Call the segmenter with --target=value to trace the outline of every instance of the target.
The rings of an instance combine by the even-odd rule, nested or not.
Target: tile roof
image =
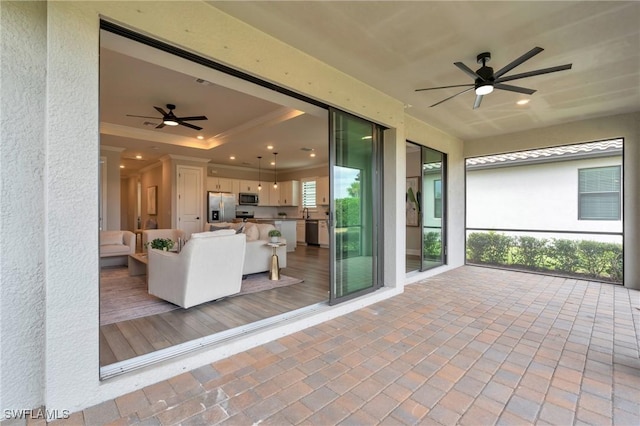
[[[622,150],[623,143],[622,139],[615,139],[606,141],[587,143],[524,151],[488,156],[470,158],[466,160],[466,166],[474,166],[498,164],[506,164],[512,162],[529,162],[538,160],[565,157],[579,155],[589,156],[590,153],[594,156],[607,152],[617,152]]]

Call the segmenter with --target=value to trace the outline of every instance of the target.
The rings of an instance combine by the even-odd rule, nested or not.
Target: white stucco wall
[[[622,157],[613,157],[588,159],[496,168],[471,169],[467,171],[467,227],[472,228],[546,230],[604,232],[622,233],[622,220],[578,220],[578,169],[622,165]]]
[[[45,330],[44,322],[45,278],[45,190],[44,185],[45,173],[45,112],[46,26],[47,12],[45,3],[31,2],[23,4],[1,1],[0,6],[0,242],[0,347],[0,408],[33,408],[43,401]]]
[[[2,62],[0,69],[2,79],[0,109],[2,137],[0,155],[1,215],[0,300],[1,375],[0,408],[31,408],[44,404],[50,409],[78,410],[142,387],[398,293],[404,285],[404,254],[405,116],[402,103],[222,13],[203,2],[190,2],[186,9],[183,2],[0,2]],[[98,85],[99,21],[101,16],[258,76],[389,127],[385,147],[385,200],[393,204],[385,210],[385,283],[389,288],[375,293],[366,300],[353,300],[286,327],[276,327],[227,344],[104,381],[99,380],[98,325],[98,182],[99,136]],[[462,185],[461,142],[409,117],[417,141],[449,153],[455,166],[450,181],[451,186]],[[453,214],[451,247],[463,247],[462,196],[449,199]],[[463,252],[451,255],[449,267],[462,264]],[[17,238],[29,244],[14,244]]]
[[[473,140],[465,142],[464,151],[465,157],[472,157],[531,149],[613,139],[624,138],[623,164],[624,192],[623,196],[624,240],[624,286],[640,290],[640,213],[640,166],[640,111],[627,114],[591,119],[504,135]]]

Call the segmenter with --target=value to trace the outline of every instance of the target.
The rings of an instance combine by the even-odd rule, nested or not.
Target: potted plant
[[[281,232],[280,231],[276,229],[273,229],[269,231],[268,235],[270,238],[270,242],[273,243],[278,243],[281,236]]]
[[[172,249],[174,245],[174,243],[171,239],[161,238],[157,238],[147,243],[147,247],[154,249],[162,250],[167,251]]]

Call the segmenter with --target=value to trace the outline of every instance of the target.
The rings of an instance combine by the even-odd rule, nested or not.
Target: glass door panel
[[[446,192],[444,187],[445,181],[446,155],[438,151],[422,146],[422,212],[422,239],[421,262],[423,271],[445,264],[444,231],[445,203],[444,196]]]
[[[331,304],[377,289],[377,228],[379,199],[381,192],[378,177],[378,146],[381,133],[374,124],[342,112],[333,110],[331,123],[333,139],[331,145],[330,183],[331,187],[330,245],[332,262],[331,269],[332,282],[330,300]]]

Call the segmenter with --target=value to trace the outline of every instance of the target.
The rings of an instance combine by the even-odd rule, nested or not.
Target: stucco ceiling
[[[404,102],[407,113],[461,139],[466,140],[640,110],[640,2],[600,2],[596,1],[552,2],[471,2],[327,1],[315,2],[211,1],[211,5]],[[268,90],[104,32],[101,38],[101,91],[100,104],[102,145],[124,148],[122,155],[127,171],[134,171],[167,154],[206,158],[212,163],[256,168],[258,155],[269,158],[268,143],[277,146],[279,168],[290,169],[327,164],[327,112]],[[491,65],[496,70],[538,45],[546,50],[510,72],[514,74],[572,62],[573,69],[512,82],[538,91],[530,96],[497,90],[485,97],[480,108],[473,110],[474,93],[468,92],[434,107],[429,106],[460,91],[454,88],[415,93],[418,88],[471,83],[471,79],[452,64],[458,60],[477,70],[476,57],[480,52],[491,51]],[[127,114],[159,117],[153,106],[165,107],[166,103],[175,103],[177,116],[206,115],[210,120],[193,123],[204,127],[202,133],[182,127],[154,129],[159,120],[127,117]],[[531,98],[528,106],[515,105],[521,98]],[[314,158],[300,148],[315,149],[318,155]],[[140,153],[144,160],[133,159]]]
[[[363,81],[403,102],[409,114],[464,140],[472,139],[579,120],[640,110],[640,2],[562,1],[410,1],[325,1],[313,2],[265,1],[211,1],[211,5]],[[499,90],[485,97],[480,108],[473,111],[474,93],[468,92],[432,108],[432,104],[453,95],[463,89],[445,89],[415,93],[418,88],[472,83],[471,79],[452,64],[459,61],[476,70],[476,55],[487,50],[492,56],[490,66],[497,70],[536,46],[543,47],[544,51],[509,73],[513,74],[569,63],[574,64],[571,70],[509,82],[538,91],[530,96]],[[525,106],[516,106],[516,101],[529,97],[531,102]]]

